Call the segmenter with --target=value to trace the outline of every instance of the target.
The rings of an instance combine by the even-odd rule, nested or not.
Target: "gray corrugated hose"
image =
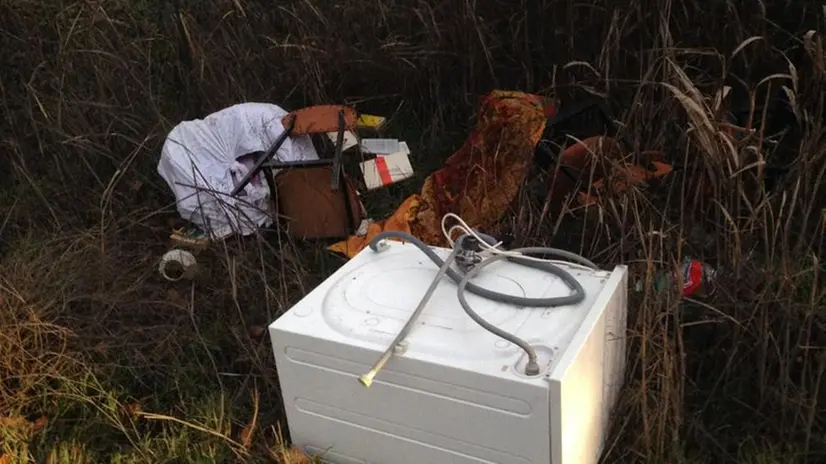
[[[525,341],[487,322],[472,309],[465,298],[465,290],[489,300],[525,307],[551,307],[577,304],[584,300],[585,294],[583,287],[569,272],[552,263],[505,255],[494,255],[480,262],[463,276],[449,268],[446,273],[458,285],[457,294],[460,304],[471,319],[488,331],[518,346],[525,351],[529,358],[526,367],[526,375],[537,375],[540,371],[535,350]],[[572,291],[571,295],[543,298],[531,298],[505,294],[493,291],[471,283],[470,279],[477,275],[480,270],[487,266],[503,259],[548,272],[560,278]],[[398,238],[412,243],[440,268],[444,266],[444,261],[429,247],[417,238],[407,233],[395,231],[386,231],[373,238],[369,245],[372,250],[377,251],[384,249],[381,245],[383,240],[390,238]],[[508,253],[555,255],[598,270],[596,265],[582,256],[560,249],[541,247],[530,247],[509,250]],[[496,243],[494,238],[484,234],[477,234],[492,246]],[[454,249],[460,249],[467,234],[454,241]]]

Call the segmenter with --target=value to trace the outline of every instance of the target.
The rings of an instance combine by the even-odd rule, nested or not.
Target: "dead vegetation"
[[[598,207],[539,220],[540,209],[527,198],[513,216],[514,231],[526,240],[566,246],[606,265],[626,261],[646,284],[634,298],[628,382],[605,462],[823,462],[826,458],[824,407],[826,359],[823,246],[826,141],[823,123],[826,60],[823,35],[824,13],[808,2],[673,2],[669,0],[566,2],[316,2],[91,0],[74,2],[0,0],[0,148],[0,462],[303,462],[281,446],[279,397],[270,348],[263,327],[341,262],[315,247],[265,237],[208,251],[199,281],[170,285],[156,276],[156,260],[165,247],[174,207],[154,169],[164,137],[174,124],[241,101],[270,101],[289,107],[346,100],[369,112],[393,114],[427,170],[455,148],[455,134],[465,129],[477,97],[493,88],[512,88],[573,99],[589,93],[606,94],[618,104],[623,136],[636,150],[661,149],[678,169],[664,184],[606,200]],[[674,291],[655,292],[652,271],[675,266],[685,254],[705,260],[720,268],[712,294],[679,305]],[[777,139],[764,122],[770,114],[759,102],[782,93],[800,129]],[[744,122],[725,119],[723,86],[731,86],[730,101],[744,109]],[[373,206],[394,199],[378,195]]]

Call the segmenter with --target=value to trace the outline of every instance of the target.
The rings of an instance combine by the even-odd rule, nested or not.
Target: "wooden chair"
[[[342,155],[345,139],[345,132],[356,128],[357,118],[355,110],[349,107],[337,105],[322,105],[309,107],[289,113],[281,120],[285,130],[268,151],[261,154],[253,167],[244,177],[232,192],[234,197],[256,176],[263,171],[270,189],[276,211],[276,217],[283,216],[288,219],[288,233],[296,238],[305,239],[343,237],[355,233],[366,214],[359,198],[356,186],[347,179],[342,167]],[[325,134],[331,132],[338,132],[332,157],[305,161],[282,162],[272,159],[288,137]],[[330,178],[329,184],[324,185],[324,178]],[[273,174],[278,169],[278,175]]]

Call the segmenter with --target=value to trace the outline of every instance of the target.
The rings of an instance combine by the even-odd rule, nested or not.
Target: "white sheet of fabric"
[[[256,151],[267,151],[284,131],[281,120],[288,112],[277,105],[264,103],[240,103],[211,114],[203,119],[180,122],[167,136],[158,166],[158,172],[174,193],[180,215],[200,228],[211,237],[218,239],[234,234],[248,235],[263,227],[271,224],[269,192],[263,173],[255,177],[235,199],[229,194],[253,165],[254,159],[243,156]],[[276,154],[277,159],[283,161],[316,160],[318,155],[309,136],[288,137]]]

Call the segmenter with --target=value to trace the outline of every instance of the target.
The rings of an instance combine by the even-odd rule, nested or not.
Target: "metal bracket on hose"
[[[479,253],[481,250],[478,240],[472,236],[468,236],[460,241],[460,249],[455,259],[457,266],[464,273],[466,273],[483,261],[482,257]]]

